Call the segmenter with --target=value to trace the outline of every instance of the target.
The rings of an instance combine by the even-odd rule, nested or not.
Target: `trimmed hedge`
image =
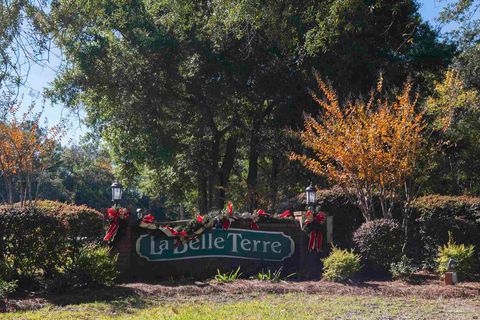
[[[451,231],[457,243],[474,244],[476,252],[477,266],[480,266],[480,197],[466,196],[452,196],[430,195],[417,198],[412,204],[412,213],[409,221],[407,255],[413,258],[415,262],[433,270],[436,266],[436,260],[439,247],[448,243],[448,232]],[[333,237],[335,244],[341,248],[354,248],[353,235],[364,221],[360,211],[350,196],[345,194],[341,188],[317,190],[318,208],[334,216]],[[400,214],[394,211],[394,217],[399,218]]]
[[[353,248],[354,245],[353,240],[353,232],[358,229],[364,221],[362,214],[357,205],[351,201],[352,196],[345,194],[341,188],[333,188],[331,189],[325,189],[317,191],[318,210],[324,211],[333,216],[333,238],[336,246],[340,248]]]
[[[85,243],[100,240],[103,233],[103,215],[97,211],[83,206],[73,206],[51,201],[38,201],[36,206],[23,208],[7,206],[0,206],[0,262],[0,278],[8,280],[17,279],[26,283],[36,283],[40,279],[50,279],[60,272],[72,253]]]
[[[54,217],[67,226],[68,236],[75,238],[82,238],[90,240],[98,240],[99,235],[104,231],[104,215],[98,211],[84,205],[74,205],[48,200],[41,200],[36,202],[35,207],[45,214]]]
[[[439,247],[448,243],[449,237],[448,233],[452,232],[454,238],[456,243],[470,245],[474,245],[477,251],[477,261],[479,257],[478,248],[480,248],[480,197],[460,196],[451,196],[432,195],[418,198],[413,204],[413,208],[414,220],[412,224],[412,234],[417,237],[415,241],[420,248],[420,258],[425,266],[432,269],[436,267],[436,260]]]

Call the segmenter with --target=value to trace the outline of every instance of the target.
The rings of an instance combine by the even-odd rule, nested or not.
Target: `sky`
[[[81,120],[82,115],[73,114],[61,104],[53,104],[48,100],[44,101],[42,93],[51,84],[55,77],[56,72],[62,64],[60,51],[54,49],[48,57],[45,57],[49,60],[41,64],[37,64],[31,65],[25,85],[20,89],[20,94],[23,98],[22,103],[23,108],[27,109],[34,101],[36,106],[35,109],[39,111],[43,108],[43,117],[47,122],[49,126],[55,125],[62,121],[68,121],[69,124],[67,133],[63,139],[62,144],[67,145],[79,143],[80,139],[88,130]],[[452,0],[419,0],[420,8],[420,13],[423,19],[435,27],[438,25],[435,20],[441,10],[446,4]],[[447,31],[450,27],[448,26],[441,31]]]

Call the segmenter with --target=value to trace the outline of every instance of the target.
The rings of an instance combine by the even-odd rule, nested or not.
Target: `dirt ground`
[[[480,282],[463,282],[453,286],[447,286],[433,276],[423,276],[415,283],[407,283],[400,281],[367,281],[344,283],[333,283],[322,280],[318,281],[286,281],[276,282],[253,280],[239,280],[229,283],[219,283],[213,280],[201,282],[193,281],[152,283],[130,283],[120,284],[112,288],[90,289],[78,289],[59,294],[22,293],[9,299],[7,303],[7,310],[12,311],[37,309],[49,305],[65,306],[66,305],[102,301],[106,302],[124,298],[144,298],[153,297],[157,300],[171,301],[188,300],[202,296],[210,300],[227,300],[233,298],[253,296],[260,294],[275,294],[300,293],[326,295],[357,295],[403,297],[428,299],[449,298],[480,298]]]

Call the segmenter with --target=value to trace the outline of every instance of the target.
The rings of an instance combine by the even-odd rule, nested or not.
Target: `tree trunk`
[[[179,220],[184,220],[185,218],[184,209],[182,205],[180,205],[179,210]]]
[[[30,173],[27,175],[27,179],[28,195],[28,204],[31,205],[32,199],[32,181]]]
[[[218,179],[219,169],[219,158],[221,137],[221,133],[219,131],[215,131],[214,140],[211,147],[210,154],[210,165],[208,179],[208,210],[217,209],[222,209],[217,207],[218,203],[216,203],[215,195],[218,191],[218,187],[219,183]]]
[[[205,176],[203,174],[199,173],[197,179],[198,200],[198,207],[199,213],[203,215],[204,214],[208,213],[208,205],[207,184],[207,180]]]
[[[4,177],[5,185],[7,191],[7,195],[8,203],[11,205],[13,205],[13,193],[12,178],[8,175]]]
[[[262,127],[264,120],[271,112],[273,108],[273,104],[266,101],[262,104],[267,107],[253,119],[252,123],[250,139],[249,154],[249,164],[247,180],[247,196],[248,204],[250,211],[256,209],[258,200],[257,186],[258,166],[259,150],[258,152],[259,140],[259,135],[258,128]]]
[[[251,131],[250,142],[248,164],[249,162],[247,181],[247,198],[249,210],[252,211],[257,208],[257,194],[256,189],[257,185],[258,165],[258,159],[259,155],[258,150],[258,135],[256,130],[255,121]]]
[[[280,162],[278,157],[276,155],[272,155],[271,175],[270,176],[270,206],[271,210],[275,211],[276,207],[277,194],[278,190],[278,171]]]
[[[237,136],[232,136],[227,140],[225,152],[222,163],[222,166],[218,172],[218,181],[219,181],[216,198],[216,204],[218,208],[223,208],[225,204],[226,198],[226,190],[228,185],[228,181],[233,167],[236,155],[238,138]]]

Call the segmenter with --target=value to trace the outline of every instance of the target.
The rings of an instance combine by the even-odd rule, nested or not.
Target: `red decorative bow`
[[[284,211],[282,214],[280,214],[279,218],[285,218],[293,216],[292,212],[289,210]]]
[[[319,211],[315,217],[315,221],[321,224],[325,223],[326,219],[326,214],[324,212],[320,211],[320,213]]]
[[[154,222],[155,221],[155,217],[151,214],[149,214],[145,216],[142,220],[142,222],[150,224]]]
[[[258,217],[259,216],[266,215],[265,211],[261,209],[260,208],[257,212]]]
[[[321,231],[317,230],[312,230],[310,233],[309,245],[308,246],[309,251],[317,250],[316,251],[322,251],[322,249],[323,235]]]
[[[231,225],[231,221],[227,218],[223,218],[222,224],[222,228],[225,230],[229,229],[230,225]]]
[[[129,215],[129,212],[125,209],[116,210],[113,208],[109,208],[107,211],[108,216],[111,220],[111,222],[106,234],[103,240],[106,241],[113,241],[118,231],[119,227],[119,220],[122,219],[127,219]]]
[[[309,243],[308,247],[309,251],[317,250],[317,252],[322,250],[323,239],[323,235],[321,230],[320,225],[325,223],[326,219],[326,214],[320,211],[315,215],[312,211],[307,211],[306,215],[305,224],[306,225],[312,224],[312,228],[309,235]]]

